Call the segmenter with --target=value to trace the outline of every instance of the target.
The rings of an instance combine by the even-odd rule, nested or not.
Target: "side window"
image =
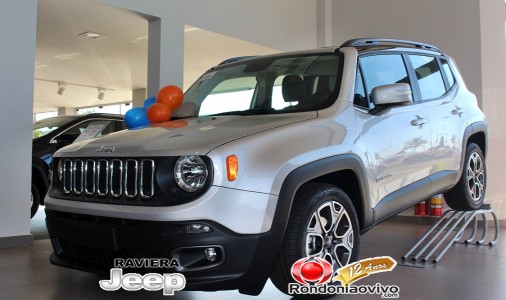
[[[453,74],[447,60],[445,59],[440,59],[441,64],[444,71],[444,73],[448,81],[450,89],[454,85],[455,81]]]
[[[360,73],[360,69],[357,69],[357,75],[355,81],[354,103],[354,105],[355,105],[366,108],[370,108],[368,100],[366,95],[361,72]]]
[[[362,75],[364,79],[368,94],[370,95],[373,88],[383,85],[397,83],[409,83],[409,80],[404,62],[401,55],[397,54],[390,54],[386,55],[377,55],[361,57],[360,59],[360,63],[362,70]]]
[[[79,124],[69,129],[60,135],[58,139],[61,141],[63,140],[65,144],[69,144],[85,140],[96,137],[102,136],[115,131],[114,121],[108,120],[89,120]]]
[[[421,100],[426,100],[438,98],[445,94],[446,90],[441,72],[436,57],[413,55],[408,55],[414,69],[420,90],[421,96]]]
[[[115,121],[107,121],[108,123],[101,131],[98,136],[100,136],[108,134],[116,131],[115,125]]]
[[[116,125],[116,130],[122,130],[127,129],[126,124],[122,121],[115,121]]]

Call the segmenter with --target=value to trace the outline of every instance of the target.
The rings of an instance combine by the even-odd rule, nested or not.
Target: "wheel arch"
[[[279,213],[287,212],[282,216],[278,215],[286,227],[296,194],[304,184],[311,183],[326,183],[331,184],[343,190],[350,198],[355,208],[359,221],[361,232],[363,232],[372,226],[373,222],[373,210],[369,208],[368,201],[369,188],[365,169],[361,159],[357,155],[351,154],[344,154],[318,160],[299,167],[292,171],[285,179],[281,188],[278,203]]]
[[[44,197],[47,192],[49,187],[49,183],[48,174],[49,168],[45,162],[33,156],[32,161],[32,179],[31,177],[32,182],[37,188],[39,192],[40,196],[40,204],[43,205],[44,203]]]
[[[486,157],[487,145],[487,139],[486,135],[484,131],[479,131],[475,133],[474,133],[467,139],[467,143],[466,146],[470,144],[470,143],[474,143],[478,145],[482,151],[485,157]]]
[[[487,155],[488,146],[487,148],[488,138],[487,134],[488,132],[488,123],[485,121],[480,121],[471,124],[465,129],[463,138],[462,142],[462,146],[461,159],[459,173],[457,177],[457,182],[460,177],[464,168],[466,151],[467,147],[470,143],[476,143],[480,148],[486,159]]]

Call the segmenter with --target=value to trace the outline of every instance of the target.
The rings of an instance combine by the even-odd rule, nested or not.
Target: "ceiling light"
[[[96,40],[101,39],[107,36],[97,33],[91,32],[87,31],[89,32],[84,32],[77,35],[80,37],[82,37],[91,39]]]
[[[58,89],[57,94],[59,95],[63,95],[63,94],[65,90],[67,85],[65,83],[59,82],[58,83]]]
[[[101,88],[99,88],[98,91],[98,97],[96,97],[100,100],[103,100],[105,96],[106,90]]]

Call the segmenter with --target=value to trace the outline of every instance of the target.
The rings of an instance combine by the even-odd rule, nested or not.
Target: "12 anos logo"
[[[309,285],[307,284],[318,285],[328,283],[331,279],[333,273],[333,269],[331,264],[327,261],[323,259],[315,257],[310,258],[304,258],[300,259],[293,264],[291,271],[293,279],[297,282],[303,285]]]

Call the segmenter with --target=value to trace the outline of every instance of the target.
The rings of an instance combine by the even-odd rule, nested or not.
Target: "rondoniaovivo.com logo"
[[[303,285],[312,284],[318,285],[327,283],[331,280],[333,271],[332,265],[327,261],[320,258],[315,257],[313,258],[302,258],[295,262],[292,266],[291,273],[294,280],[299,283]]]

